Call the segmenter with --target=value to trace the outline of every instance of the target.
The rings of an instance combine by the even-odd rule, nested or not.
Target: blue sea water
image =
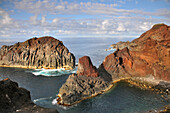
[[[152,91],[147,91],[139,89],[140,88],[133,87],[126,83],[122,82],[117,83],[116,86],[106,93],[98,96],[91,99],[86,100],[74,106],[70,107],[62,107],[57,105],[53,105],[55,98],[59,91],[59,89],[66,80],[69,75],[76,72],[76,69],[72,71],[67,71],[62,69],[58,70],[46,70],[44,69],[34,70],[15,68],[8,68],[0,67],[0,79],[3,79],[7,77],[14,81],[18,82],[20,86],[25,88],[30,91],[32,100],[38,105],[48,108],[55,108],[61,113],[118,113],[138,113],[145,112],[149,110],[160,108],[166,105],[170,104],[169,100],[162,98],[161,95],[153,93]],[[85,56],[90,56],[91,59],[94,65],[97,67],[101,64],[105,57],[115,51],[113,50],[109,51],[105,51],[105,49],[109,48],[111,44],[121,41],[133,40],[133,38],[127,39],[128,38],[123,39],[113,38],[60,38],[59,40],[63,41],[64,45],[75,55],[76,59],[76,63],[78,63],[78,58]],[[14,44],[14,42],[10,43],[6,43],[7,45]],[[0,47],[3,43],[0,43]]]

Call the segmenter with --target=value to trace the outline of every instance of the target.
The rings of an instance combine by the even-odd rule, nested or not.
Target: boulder
[[[69,52],[69,50],[63,45],[62,41],[60,41],[54,38],[49,36],[44,36],[46,37],[34,38],[33,38],[21,43],[19,42],[13,45],[9,46],[2,46],[0,50],[0,66],[18,67],[31,68],[58,68],[73,69],[75,65],[75,58],[73,54]]]

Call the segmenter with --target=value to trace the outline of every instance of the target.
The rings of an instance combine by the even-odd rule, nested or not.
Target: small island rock
[[[58,97],[57,102],[58,100],[58,104],[65,105],[65,106],[69,106],[79,102],[83,100],[102,93],[111,85],[111,82],[106,80],[101,76],[99,76],[99,74],[95,66],[94,67],[89,57],[87,56],[85,56],[79,59],[77,74],[74,74],[70,75],[66,81],[62,86],[59,91]]]
[[[19,43],[19,42],[13,45],[9,46],[2,46],[0,50],[0,66],[14,67],[33,68],[58,68],[73,69],[75,65],[75,58],[73,54],[69,52],[69,50],[64,46],[62,42],[54,38],[49,36],[44,36],[46,37],[34,38],[30,39],[22,43]]]

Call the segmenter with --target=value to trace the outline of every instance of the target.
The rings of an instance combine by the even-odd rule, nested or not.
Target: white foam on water
[[[57,98],[55,98],[54,100],[53,98],[52,104],[55,105],[57,104]]]
[[[33,74],[33,75],[37,76],[41,75],[42,76],[49,76],[47,77],[52,76],[60,76],[66,74],[71,74],[76,73],[77,69],[77,66],[75,69],[71,70],[65,70],[64,68],[58,69],[47,69],[41,68],[43,69],[38,69],[27,71],[25,71]]]
[[[116,51],[116,49],[112,48],[111,48],[106,51]]]
[[[53,98],[54,97],[48,97],[46,98],[41,98],[33,100],[34,104],[35,103],[39,101],[45,100]]]

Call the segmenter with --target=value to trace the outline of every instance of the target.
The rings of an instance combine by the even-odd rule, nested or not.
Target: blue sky
[[[64,37],[111,37],[119,37],[121,38],[132,37],[132,38],[140,36],[145,31],[150,29],[154,24],[159,23],[164,23],[168,25],[170,24],[170,0],[87,0],[26,0],[0,0],[0,42],[5,41],[23,41],[30,38],[35,37],[46,36],[48,35],[61,38]]]

